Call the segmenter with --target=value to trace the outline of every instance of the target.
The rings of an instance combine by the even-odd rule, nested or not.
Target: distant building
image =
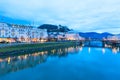
[[[65,33],[63,32],[48,32],[48,36],[50,37],[48,37],[50,41],[58,41],[65,40]]]
[[[80,36],[79,37],[79,33],[74,31],[71,31],[67,32],[49,32],[48,35],[49,36],[50,40],[55,41],[60,41],[65,40],[63,41],[68,40],[84,40],[84,38]]]
[[[78,32],[72,31],[70,31],[66,33],[65,36],[66,40],[84,40],[84,38],[80,36]]]
[[[17,41],[24,42],[37,42],[42,40],[42,41],[46,40],[48,36],[47,31],[46,29],[41,29],[35,28],[31,26],[18,25],[5,23],[0,23],[0,43],[2,41],[13,42]]]
[[[108,36],[107,39],[110,40],[120,40],[120,35],[116,35],[112,36]]]

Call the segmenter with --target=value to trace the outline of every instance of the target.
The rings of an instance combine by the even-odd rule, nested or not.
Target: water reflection
[[[48,57],[51,56],[56,56],[61,57],[66,56],[69,54],[67,53],[72,54],[77,53],[79,52],[79,48],[78,46],[75,46],[66,48],[53,49],[49,49],[46,51],[37,52],[32,54],[27,54],[16,56],[9,57],[3,58],[1,56],[0,61],[0,75],[2,75],[6,74],[10,72],[13,72],[27,68],[35,66],[38,64],[46,62]]]
[[[84,50],[83,49],[82,45],[80,48],[80,51]]]
[[[102,53],[105,54],[106,50],[105,52],[105,48],[102,48]]]
[[[119,52],[120,52],[120,48],[118,47],[112,47],[112,51],[115,55],[116,54]]]
[[[107,49],[105,48],[94,48],[90,47],[84,48],[81,46],[73,46],[71,47],[66,47],[68,48],[63,47],[59,48],[54,48],[38,52],[32,53],[32,54],[30,53],[22,55],[17,56],[1,57],[0,58],[0,76],[3,75],[8,74],[6,73],[14,72],[24,69],[36,66],[37,65],[43,63],[47,61],[48,57],[54,56],[61,57],[67,57],[68,54],[73,54],[81,52],[83,53],[87,53],[87,54],[91,53],[90,55],[94,54],[92,53],[98,53],[95,51],[100,50],[100,53],[104,53],[102,54],[108,53]],[[112,53],[116,54],[120,52],[120,48],[118,47],[111,47],[113,48],[109,48],[112,52]],[[86,51],[87,50],[89,51]]]
[[[91,52],[91,48],[89,46],[88,50],[89,54]]]
[[[102,49],[102,53],[105,54],[106,52],[106,48],[107,48],[111,49],[113,54],[116,54],[120,52],[120,46],[117,46],[105,44],[104,45],[103,47],[101,42],[100,44],[99,41],[95,42],[96,41],[92,41],[90,42],[88,44],[88,42],[84,44],[84,47],[88,47],[88,53],[91,53],[91,48],[101,48]],[[79,50],[82,51],[82,48]],[[99,43],[99,44],[98,45],[98,43]]]

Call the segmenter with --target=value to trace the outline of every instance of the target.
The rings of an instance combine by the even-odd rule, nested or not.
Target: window
[[[4,28],[2,28],[1,33],[3,36],[5,32]]]
[[[11,31],[11,35],[14,36],[15,36],[15,30],[13,28]]]

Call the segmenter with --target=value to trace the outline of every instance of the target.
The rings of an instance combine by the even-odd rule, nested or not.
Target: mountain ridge
[[[93,38],[100,39],[107,38],[109,36],[113,36],[114,34],[106,32],[101,33],[93,32],[79,32],[79,34],[81,37],[88,38]]]

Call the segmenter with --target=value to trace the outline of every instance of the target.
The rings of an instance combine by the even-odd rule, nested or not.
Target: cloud
[[[0,3],[0,15],[11,17],[17,19],[23,19],[31,22],[33,21],[37,24],[42,24],[46,23],[57,24],[68,25],[69,27],[83,32],[88,31],[94,31],[105,32],[107,31],[115,33],[119,33],[119,31],[115,31],[116,29],[119,30],[120,24],[120,9],[119,11],[120,5],[120,0],[59,0],[61,1],[53,0],[1,0]]]

